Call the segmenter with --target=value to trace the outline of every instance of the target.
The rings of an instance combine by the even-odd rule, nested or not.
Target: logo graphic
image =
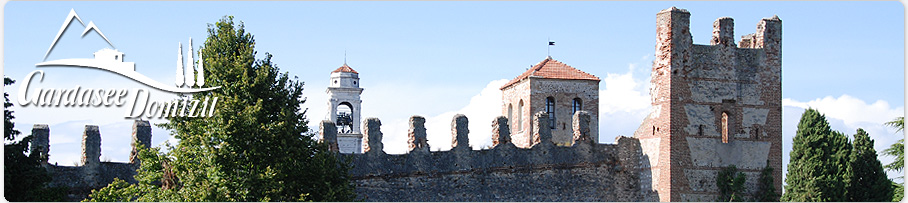
[[[199,66],[199,83],[194,82],[194,61],[192,57],[193,54],[190,37],[190,43],[189,66],[186,71],[185,84],[188,88],[180,88],[183,84],[183,74],[179,74],[183,71],[182,45],[180,43],[177,70],[177,79],[176,87],[165,85],[135,71],[135,62],[123,62],[124,53],[120,52],[115,49],[104,48],[94,53],[94,58],[74,58],[49,61],[38,63],[35,66],[42,67],[46,66],[53,67],[79,67],[92,68],[104,70],[119,74],[123,76],[157,89],[170,92],[179,93],[193,93],[212,90],[220,88],[220,86],[215,87],[192,89],[193,83],[201,87],[204,83],[204,73],[201,65],[203,61],[200,57]],[[69,25],[75,19],[83,25],[81,18],[72,9],[45,55],[44,60],[45,60]],[[82,36],[93,30],[106,40],[107,43],[113,47],[113,45],[94,23],[91,20],[82,33]]]
[[[178,49],[175,86],[165,84],[154,80],[136,71],[134,62],[124,62],[124,54],[116,49],[111,41],[104,35],[96,24],[90,20],[87,27],[72,8],[67,17],[47,51],[42,62],[34,64],[38,67],[66,67],[91,68],[109,71],[157,89],[174,93],[186,93],[190,94],[218,89],[221,86],[204,88],[204,59],[200,56],[197,68],[193,57],[192,37],[189,42],[188,66],[184,66],[182,43],[178,43]],[[27,75],[23,81],[25,85],[19,86],[19,105],[24,106],[32,105],[42,107],[67,106],[80,107],[122,106],[128,102],[132,103],[126,113],[126,118],[202,117],[208,117],[213,116],[218,97],[191,98],[185,97],[170,101],[149,101],[151,97],[149,90],[141,88],[136,88],[131,91],[113,88],[109,89],[82,88],[80,85],[70,89],[54,88],[45,89],[39,88],[29,94],[32,78],[37,76],[39,81],[43,81],[44,75],[44,70],[35,70]],[[95,52],[93,58],[72,58],[47,61],[47,57],[53,50],[63,34],[75,20],[85,27],[80,36],[85,37],[89,32],[93,31],[102,37],[111,48],[104,48]]]

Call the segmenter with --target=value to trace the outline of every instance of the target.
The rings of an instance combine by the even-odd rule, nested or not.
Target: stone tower
[[[756,33],[743,36],[737,46],[734,41],[734,20],[727,17],[717,19],[713,25],[713,34],[710,46],[693,44],[689,28],[690,12],[673,7],[657,13],[657,41],[651,79],[652,111],[634,134],[640,141],[644,156],[641,186],[651,192],[644,201],[717,201],[718,189],[715,183],[718,170],[733,164],[746,175],[746,192],[748,196],[756,191],[760,172],[766,165],[774,168],[774,182],[776,193],[781,194],[782,185],[781,64],[781,20],[777,17],[765,18],[757,23]]]
[[[329,97],[328,106],[329,104],[329,113],[326,119],[332,121],[337,127],[337,144],[341,153],[362,153],[362,140],[363,136],[360,130],[361,111],[361,103],[360,96],[363,90],[359,85],[359,80],[358,73],[345,63],[342,66],[331,72],[330,77],[330,83],[326,91]]]
[[[502,92],[502,114],[508,118],[512,136],[511,140],[517,147],[528,148],[535,144],[536,138],[532,137],[533,133],[532,116],[538,112],[547,112],[550,118],[549,123],[553,137],[552,141],[561,146],[571,146],[573,134],[572,127],[572,117],[575,112],[582,110],[590,112],[590,127],[591,137],[594,142],[598,142],[598,134],[599,78],[591,74],[579,70],[554,59],[548,57],[500,88]]]

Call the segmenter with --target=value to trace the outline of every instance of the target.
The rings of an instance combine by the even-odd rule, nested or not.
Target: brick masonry
[[[657,13],[657,39],[655,59],[653,63],[651,90],[653,110],[634,134],[640,141],[643,152],[648,159],[644,170],[651,172],[649,189],[654,190],[659,201],[715,201],[718,194],[715,179],[718,170],[729,165],[735,165],[747,175],[746,186],[748,192],[755,192],[760,170],[768,164],[775,169],[774,174],[776,192],[781,194],[782,173],[781,146],[781,21],[778,17],[766,18],[758,22],[755,34],[745,35],[739,45],[734,43],[733,19],[726,17],[716,20],[710,45],[693,45],[689,29],[690,12],[673,7]],[[722,113],[728,114],[727,129],[728,143],[723,143],[721,117]]]

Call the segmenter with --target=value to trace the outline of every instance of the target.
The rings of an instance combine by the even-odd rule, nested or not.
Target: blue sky
[[[649,111],[649,75],[655,47],[655,16],[658,11],[674,6],[691,11],[691,30],[695,44],[708,44],[714,19],[725,16],[734,17],[736,38],[753,32],[760,18],[777,15],[783,20],[783,135],[786,161],[798,120],[805,107],[814,107],[825,113],[835,129],[850,135],[858,128],[865,128],[876,141],[878,152],[903,136],[881,124],[904,114],[904,6],[898,2],[358,2],[12,2],[3,5],[3,74],[21,82],[4,89],[15,101],[22,80],[29,72],[40,69],[46,72],[44,81],[33,86],[47,88],[141,88],[145,87],[109,72],[74,68],[36,68],[70,10],[74,9],[85,23],[94,22],[128,61],[135,62],[137,71],[161,82],[173,81],[177,43],[183,43],[185,55],[190,36],[197,51],[207,35],[207,25],[230,14],[254,35],[259,58],[267,51],[274,55],[273,61],[283,70],[305,82],[307,102],[303,104],[312,127],[325,118],[327,102],[325,92],[330,72],[346,62],[360,73],[364,116],[382,119],[386,150],[390,153],[403,153],[406,140],[406,120],[412,115],[425,115],[432,149],[448,149],[450,119],[457,113],[467,114],[471,121],[471,143],[476,149],[490,144],[488,129],[492,118],[501,113],[499,86],[545,58],[548,38],[557,43],[550,50],[555,59],[600,77],[600,142],[611,143],[617,135],[631,135]],[[101,125],[103,159],[127,161],[131,121],[123,118],[124,108],[52,108],[15,105],[17,128],[27,133],[35,122],[51,124],[51,161],[70,166],[79,160],[81,133],[85,124]],[[74,23],[47,59],[85,57],[108,45],[97,35],[79,36],[83,26]],[[164,129],[154,128],[153,145],[172,139]],[[153,100],[166,100],[174,96],[153,90]],[[884,164],[892,161],[891,157],[880,157]]]

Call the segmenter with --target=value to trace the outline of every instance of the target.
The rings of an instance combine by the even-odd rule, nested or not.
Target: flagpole
[[[550,38],[546,39],[548,40],[547,43],[548,41],[547,48],[547,56],[550,57],[550,49],[551,45],[550,42],[551,42]]]

